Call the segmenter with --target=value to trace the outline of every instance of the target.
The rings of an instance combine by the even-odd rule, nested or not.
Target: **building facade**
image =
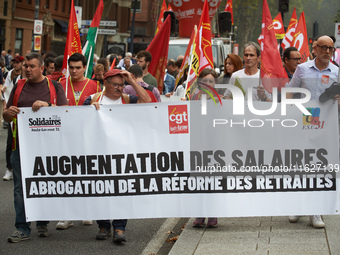
[[[58,55],[64,53],[71,2],[70,0],[2,0],[0,3],[0,50],[5,50],[12,49],[12,53],[17,53],[25,55],[34,49],[34,36],[33,32],[34,28],[35,11],[38,10],[38,19],[43,21],[43,26],[41,38],[41,52],[55,51]],[[108,29],[116,29],[115,35],[99,35],[98,40],[104,45],[101,45],[104,53],[104,46],[111,49],[115,44],[126,45],[130,35],[131,19],[130,21],[131,11],[131,0],[104,0],[104,10],[102,20],[117,21],[117,27],[101,27]],[[92,20],[94,14],[100,0],[74,0],[74,5],[82,7],[82,20]],[[143,26],[151,27],[146,21],[147,14],[142,20]],[[86,33],[81,36],[82,41],[86,41]],[[128,49],[124,46],[124,52]],[[147,32],[150,32],[148,27]]]

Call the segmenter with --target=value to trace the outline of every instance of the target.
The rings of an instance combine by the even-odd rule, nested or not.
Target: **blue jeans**
[[[113,229],[115,230],[117,229],[125,231],[125,228],[127,224],[127,219],[123,219],[119,220],[113,220],[112,223]],[[99,228],[103,228],[110,229],[111,227],[110,220],[97,220],[97,223]]]
[[[17,147],[16,150],[11,152],[11,163],[13,171],[14,193],[14,205],[16,214],[15,227],[20,231],[24,233],[29,236],[31,232],[31,223],[26,221],[25,209],[24,204],[23,194],[22,181],[20,161],[20,155],[19,150]],[[39,226],[46,225],[50,222],[46,221],[40,221],[36,222],[36,226]]]

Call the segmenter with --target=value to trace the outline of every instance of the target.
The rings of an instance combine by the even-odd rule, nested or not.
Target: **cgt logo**
[[[325,121],[320,121],[320,115],[321,111],[319,107],[315,107],[317,108],[306,108],[310,113],[312,115],[305,116],[307,115],[303,115],[303,128],[301,129],[323,129],[324,127]]]
[[[169,105],[168,107],[169,127],[170,134],[189,133],[188,116],[187,105]]]

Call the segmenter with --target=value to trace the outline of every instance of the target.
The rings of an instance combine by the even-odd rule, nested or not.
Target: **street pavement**
[[[340,215],[322,216],[326,224],[326,228],[316,229],[309,225],[309,217],[305,216],[300,218],[297,223],[289,223],[288,217],[258,217],[236,218],[220,218],[218,228],[203,228],[199,229],[191,227],[194,219],[190,219],[182,233],[168,255],[190,255],[188,254],[203,255],[211,254],[218,255],[288,255],[336,255],[340,254]]]

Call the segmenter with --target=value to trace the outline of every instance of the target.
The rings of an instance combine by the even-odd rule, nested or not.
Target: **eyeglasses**
[[[288,58],[293,60],[296,61],[302,61],[302,58]]]
[[[334,52],[335,50],[335,48],[331,46],[327,47],[326,45],[319,46],[321,45],[315,45],[319,47],[324,51],[327,51],[328,48],[330,52]]]
[[[108,84],[111,84],[114,88],[118,87],[122,88],[126,85],[123,83],[122,84],[116,83],[109,83],[108,81]]]

